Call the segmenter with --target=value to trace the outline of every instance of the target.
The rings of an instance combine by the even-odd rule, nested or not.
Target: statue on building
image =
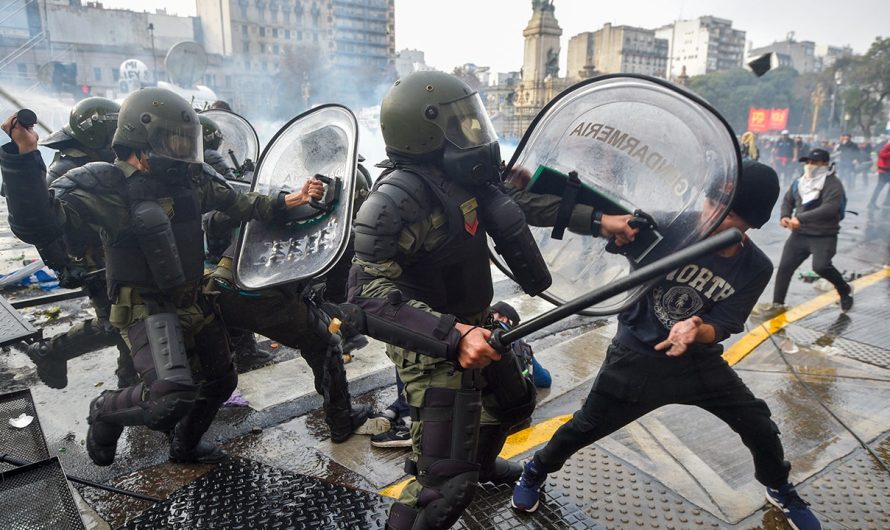
[[[532,0],[532,6],[534,11],[543,10],[554,10],[553,1],[551,0]]]
[[[559,51],[553,48],[549,48],[547,52],[547,57],[545,65],[545,77],[558,78],[559,64]]]

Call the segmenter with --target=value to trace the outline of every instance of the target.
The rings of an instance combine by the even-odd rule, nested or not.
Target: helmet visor
[[[196,119],[195,125],[184,125],[172,128],[162,127],[149,131],[149,144],[151,148],[157,155],[176,160],[194,163],[203,163],[203,139],[202,130]]]
[[[440,105],[440,114],[436,122],[443,131],[447,139],[457,147],[463,149],[484,145],[497,141],[497,135],[480,98],[477,92],[471,95]]]

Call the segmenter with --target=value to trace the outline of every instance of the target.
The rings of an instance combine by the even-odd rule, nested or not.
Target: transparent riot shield
[[[347,249],[351,227],[357,160],[358,131],[356,118],[348,108],[331,104],[317,107],[295,118],[278,132],[264,150],[258,162],[251,191],[267,194],[279,191],[299,191],[306,180],[314,176],[325,181],[325,195],[322,199],[288,211],[287,220],[278,223],[248,222],[242,227],[237,248],[235,274],[237,285],[246,290],[257,290],[324,275],[337,261]]]
[[[632,213],[639,209],[653,216],[658,229],[641,232],[636,243],[622,255],[607,251],[608,240],[567,232],[558,240],[551,228],[531,227],[553,278],[553,285],[541,296],[557,304],[623,277],[637,268],[704,238],[718,226],[728,212],[740,168],[739,150],[734,134],[723,118],[702,99],[661,79],[627,74],[596,77],[572,86],[552,100],[533,121],[514,153],[506,174],[522,175],[528,192],[570,197],[568,177],[581,186],[574,191],[575,200],[610,214]],[[645,291],[645,285],[592,307],[587,314],[613,314],[627,307]],[[491,253],[500,269],[510,274],[495,251]]]
[[[240,182],[251,182],[260,150],[260,145],[257,133],[251,124],[243,117],[233,112],[222,109],[208,109],[200,113],[211,119],[218,126],[223,137],[218,151],[226,158],[227,163],[235,169]]]

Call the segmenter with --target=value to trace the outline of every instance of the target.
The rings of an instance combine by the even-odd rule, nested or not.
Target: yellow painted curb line
[[[839,298],[835,291],[817,296],[758,326],[735,343],[724,352],[723,357],[732,366],[739,362],[770,336],[790,324],[806,317],[824,307],[837,302]],[[571,414],[548,419],[518,432],[508,437],[500,456],[508,459],[528,451],[549,441],[558,428],[571,419]],[[854,292],[858,292],[890,276],[890,266],[881,270],[853,281]],[[415,479],[411,478],[389,486],[379,491],[381,495],[398,498],[405,486]]]
[[[723,357],[730,365],[734,365],[743,359],[770,336],[790,324],[806,317],[818,310],[837,302],[839,298],[836,292],[832,291],[818,296],[783,313],[770,320],[763,323],[752,330],[725,351]],[[869,275],[859,278],[851,283],[856,293],[890,276],[890,266]]]

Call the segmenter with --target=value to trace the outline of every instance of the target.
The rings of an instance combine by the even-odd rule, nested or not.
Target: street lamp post
[[[147,27],[147,29],[150,35],[150,39],[152,52],[153,68],[153,75],[156,85],[158,80],[157,58],[155,49],[154,34],[154,25],[150,22]]]

